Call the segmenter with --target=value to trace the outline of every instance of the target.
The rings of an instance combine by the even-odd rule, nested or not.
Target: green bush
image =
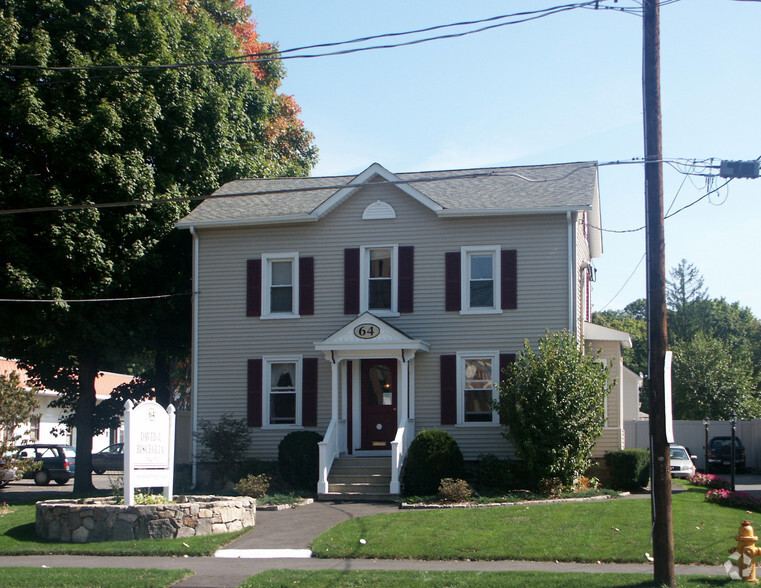
[[[248,496],[257,499],[261,498],[265,496],[270,486],[270,478],[265,474],[260,474],[258,475],[249,475],[238,482],[235,486],[235,491],[242,496]]]
[[[625,449],[606,453],[605,460],[609,469],[612,488],[617,490],[636,491],[646,486],[649,480],[650,468],[650,456],[649,451],[642,449]]]
[[[312,491],[316,490],[319,474],[319,448],[318,443],[322,440],[322,436],[313,431],[294,431],[285,436],[281,441],[278,447],[278,463],[280,474],[284,480],[296,488]]]
[[[238,479],[237,472],[240,464],[245,458],[245,454],[249,447],[251,438],[249,429],[244,419],[236,419],[230,414],[225,414],[216,422],[202,419],[199,423],[199,432],[195,434],[199,447],[198,456],[202,464],[206,465],[211,475],[211,485],[223,486],[228,481]]]
[[[516,488],[516,462],[509,460],[502,460],[493,454],[489,453],[480,455],[475,466],[475,471],[478,487],[487,489],[498,490],[510,490]]]
[[[405,496],[436,494],[443,478],[465,478],[465,472],[463,456],[454,438],[448,432],[437,430],[422,431],[413,439],[406,456],[402,473],[402,491]]]

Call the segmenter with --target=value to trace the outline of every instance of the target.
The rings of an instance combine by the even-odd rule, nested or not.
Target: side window
[[[461,281],[462,290],[463,312],[498,312],[500,308],[501,293],[500,286],[500,251],[498,247],[462,247],[462,277]]]
[[[281,318],[298,316],[299,312],[298,295],[298,253],[286,253],[288,254],[262,255],[262,317]]]
[[[492,402],[498,400],[499,356],[498,352],[475,352],[471,353],[459,353],[457,357],[457,420],[458,424],[465,424],[469,425],[499,423],[499,417],[492,407]]]
[[[264,358],[263,407],[263,421],[265,425],[276,426],[301,426],[301,357],[284,357],[282,358]]]

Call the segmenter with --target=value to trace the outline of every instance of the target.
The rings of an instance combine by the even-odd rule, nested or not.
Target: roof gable
[[[369,312],[365,312],[332,334],[323,341],[315,343],[315,349],[322,351],[331,351],[363,349],[391,349],[395,350],[402,349],[428,351],[429,345],[422,341],[413,339],[398,329]]]

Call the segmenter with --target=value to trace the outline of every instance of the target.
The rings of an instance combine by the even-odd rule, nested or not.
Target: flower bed
[[[687,477],[687,481],[691,484],[708,488],[730,490],[730,482],[723,478],[710,474],[697,473],[693,476]]]
[[[81,500],[67,499],[37,502],[35,531],[39,538],[48,540],[75,543],[110,541],[121,541],[150,538],[174,538],[206,535],[237,531],[255,524],[256,501],[249,497],[191,496],[175,496],[175,503],[130,506],[114,503],[114,498],[93,498]]]
[[[761,499],[745,492],[733,491],[726,489],[715,489],[707,491],[704,498],[707,502],[719,504],[726,506],[741,508],[757,512],[761,512]]]

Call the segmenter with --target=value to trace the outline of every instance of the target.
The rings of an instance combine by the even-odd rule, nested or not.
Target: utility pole
[[[657,585],[675,587],[674,564],[674,550],[669,447],[666,432],[665,379],[664,367],[667,347],[666,292],[661,119],[660,77],[659,10],[658,0],[643,0],[643,95],[644,117],[647,278],[647,311],[650,420],[652,526],[654,568],[654,580]]]

